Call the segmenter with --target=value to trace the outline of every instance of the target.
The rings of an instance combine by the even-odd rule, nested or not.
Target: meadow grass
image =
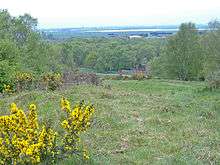
[[[10,103],[15,102],[21,107],[25,108],[30,103],[36,103],[38,107],[38,112],[40,120],[48,122],[54,127],[59,129],[60,108],[59,103],[61,97],[65,96],[73,103],[83,100],[92,102],[97,107],[91,128],[82,136],[83,142],[87,145],[91,155],[91,160],[84,162],[75,159],[74,157],[59,163],[62,164],[162,164],[220,164],[220,90],[212,91],[207,90],[204,83],[200,82],[187,82],[167,80],[151,80],[137,81],[133,80],[125,81],[114,80],[104,82],[103,86],[80,85],[71,87],[67,90],[51,92],[41,91],[31,91],[4,97],[0,101],[0,115],[8,114],[8,107]]]

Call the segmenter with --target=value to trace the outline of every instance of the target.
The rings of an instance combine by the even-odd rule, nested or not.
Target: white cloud
[[[205,23],[212,19],[216,18],[220,16],[220,0],[0,0],[0,8],[7,8],[11,14],[16,16],[25,13],[29,13],[38,19],[41,26],[47,27],[68,26],[89,26],[122,25],[134,25],[165,24],[174,24],[187,21],[193,21],[199,23]]]

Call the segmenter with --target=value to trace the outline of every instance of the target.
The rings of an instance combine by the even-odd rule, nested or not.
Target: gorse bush
[[[144,72],[140,71],[136,71],[138,72],[133,73],[131,79],[136,80],[144,80],[146,78]]]
[[[1,61],[1,58],[0,61],[0,92],[3,92],[4,88],[4,84],[6,84],[12,86],[13,86],[14,71],[14,67],[10,65],[10,63],[6,61]]]
[[[62,122],[61,124],[62,126],[65,130],[65,134],[63,139],[62,140],[62,141],[64,145],[64,153],[68,153],[71,154],[75,153],[78,149],[78,148],[77,144],[80,139],[79,135],[81,134],[79,133],[86,131],[87,129],[90,125],[90,120],[91,116],[94,112],[94,107],[90,105],[86,105],[83,100],[80,104],[75,105],[73,109],[71,109],[69,101],[64,98],[62,98],[61,103],[61,109],[66,112],[66,117]],[[85,155],[85,151],[84,153],[84,158],[88,159],[88,155]]]
[[[60,73],[46,73],[48,74],[44,74],[42,77],[42,80],[47,90],[48,89],[53,91],[55,90],[61,86],[62,84],[62,77]]]
[[[3,87],[4,87],[2,93],[8,95],[12,94],[14,91],[13,86],[12,86],[8,84],[4,84]]]
[[[84,149],[79,149],[80,135],[82,132],[86,131],[90,124],[91,117],[94,112],[94,107],[91,105],[87,105],[83,102],[80,103],[71,108],[70,103],[66,98],[62,98],[61,103],[61,108],[66,117],[61,123],[61,125],[64,130],[62,134],[53,129],[48,125],[43,124],[38,122],[37,108],[35,104],[31,104],[29,107],[29,111],[26,113],[21,109],[14,103],[11,104],[10,115],[0,116],[0,164],[33,164],[43,162],[50,163],[50,164],[54,163],[60,159],[63,159],[74,154],[76,157],[80,151],[83,155],[84,159],[88,159],[87,151]]]
[[[11,79],[3,77],[1,82],[1,72],[0,75],[0,92],[3,93],[9,93],[9,89],[8,86],[10,86],[10,93],[15,92],[20,92],[26,90],[40,89],[41,90],[49,90],[53,91],[61,88],[62,87],[68,87],[68,85],[79,84],[90,84],[97,85],[101,84],[101,80],[100,79],[96,74],[90,73],[77,73],[65,72],[61,74],[61,73],[50,72],[39,75],[35,74],[32,72],[17,71],[10,78]],[[5,88],[5,84],[7,85],[7,89]]]
[[[31,87],[34,80],[34,77],[32,73],[24,72],[17,72],[15,76],[15,80],[16,88],[17,91],[25,90],[29,90]]]
[[[9,72],[9,73],[0,73],[1,77],[0,75],[0,92],[9,93],[16,92],[14,91],[30,90],[33,84],[33,82],[35,79],[32,73],[24,72],[20,72],[20,71],[15,73],[15,70],[13,73]],[[11,75],[9,76],[7,76],[7,74]]]

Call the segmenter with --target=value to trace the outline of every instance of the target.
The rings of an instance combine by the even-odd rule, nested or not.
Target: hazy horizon
[[[41,0],[36,1],[32,0],[10,0],[6,1],[0,2],[0,9],[6,9],[14,16],[23,15],[21,14],[27,13],[38,19],[38,28],[63,28],[86,27],[98,27],[121,26],[144,26],[177,25],[183,22],[193,22],[197,24],[207,24],[209,21],[220,18],[220,0],[206,0],[202,1],[196,0],[193,1],[189,0],[182,1],[174,0],[156,0],[152,1],[140,0],[95,0],[91,1],[85,0],[76,1],[66,0],[49,0],[45,1]]]

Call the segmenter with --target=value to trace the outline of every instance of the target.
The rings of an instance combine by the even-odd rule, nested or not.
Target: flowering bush
[[[15,70],[15,65],[8,61],[0,59],[0,93],[3,92],[4,88],[4,84],[8,85],[9,83],[10,85],[14,84],[13,81],[15,74],[14,76]],[[1,54],[0,56],[1,58]]]
[[[60,73],[48,73],[44,75],[43,75],[42,79],[44,84],[46,88],[46,89],[53,90],[53,91],[60,87],[62,84],[62,77]]]
[[[136,71],[136,72],[132,74],[132,79],[135,80],[144,80],[146,78],[144,72],[140,71]]]
[[[65,131],[65,135],[63,136],[62,143],[64,147],[64,153],[70,154],[74,153],[78,150],[78,146],[77,145],[80,140],[80,133],[85,132],[90,125],[91,116],[93,115],[95,109],[94,108],[92,105],[87,105],[82,101],[71,109],[70,103],[67,99],[63,98],[61,100],[61,109],[65,112],[66,116],[66,117],[62,122],[61,124]],[[88,157],[87,153],[84,148],[84,158],[87,159]]]
[[[3,89],[3,93],[9,94],[13,92],[13,87],[11,85],[7,84],[8,85],[4,84],[3,86],[4,88]]]
[[[90,119],[94,111],[94,107],[90,105],[87,105],[83,102],[73,107],[72,109],[68,100],[62,97],[61,104],[61,109],[66,115],[61,124],[64,129],[64,134],[60,134],[47,125],[41,125],[38,121],[37,109],[35,104],[31,104],[29,107],[29,111],[26,113],[21,109],[14,103],[11,104],[10,115],[0,116],[0,164],[33,164],[41,162],[54,163],[58,160],[80,152],[82,152],[85,159],[89,158],[85,149],[81,150],[79,149],[80,133],[85,131],[90,125]]]
[[[15,78],[16,90],[19,91],[26,89],[26,90],[31,88],[32,83],[34,79],[34,77],[32,73],[22,72],[17,72],[15,76]]]

